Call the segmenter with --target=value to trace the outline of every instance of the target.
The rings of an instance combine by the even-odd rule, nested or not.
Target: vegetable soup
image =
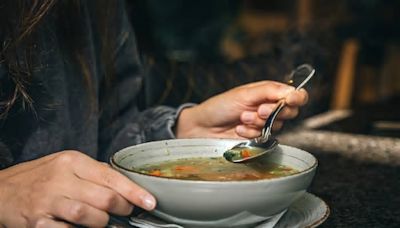
[[[156,164],[150,164],[137,168],[133,168],[133,170],[149,175],[180,179],[195,180],[218,181],[228,181],[249,180],[268,179],[290,175],[298,172],[298,171],[290,167],[274,163],[232,163],[227,161],[221,157],[199,157],[197,158],[185,158],[167,161]]]

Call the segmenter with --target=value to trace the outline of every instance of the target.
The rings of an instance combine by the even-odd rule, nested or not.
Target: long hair
[[[57,15],[55,24],[69,31],[64,34],[63,44],[70,53],[82,71],[83,79],[89,92],[92,92],[93,88],[91,77],[86,59],[81,51],[79,34],[83,33],[82,29],[80,25],[81,21],[82,2],[79,0],[2,0],[0,3],[0,64],[7,72],[7,86],[0,85],[0,119],[5,118],[13,106],[20,105],[25,109],[30,109],[34,111],[34,102],[29,92],[29,87],[32,80],[32,70],[35,63],[35,56],[40,48],[37,47],[38,31],[48,17],[52,14]],[[112,34],[109,30],[110,16],[115,8],[114,3],[116,1],[98,0],[95,3],[96,9],[92,10],[97,14],[97,28],[101,46],[101,54],[100,58],[104,67],[106,78],[106,83],[110,83],[112,76],[112,63],[110,58],[111,48],[109,44]]]

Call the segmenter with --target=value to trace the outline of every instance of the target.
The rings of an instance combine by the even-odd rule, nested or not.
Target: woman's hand
[[[90,227],[105,227],[109,219],[108,213],[123,215],[129,215],[133,208],[132,203],[148,210],[152,210],[156,205],[154,197],[124,176],[111,168],[105,163],[98,162],[80,152],[74,151],[63,151],[33,161],[22,163],[0,171],[0,225],[7,227],[68,227],[70,223],[78,224]]]
[[[190,108],[185,109],[181,112],[176,129],[177,138],[213,137],[222,138],[254,138],[259,136],[266,120],[270,114],[275,108],[277,102],[281,99],[285,98],[286,102],[286,107],[281,111],[276,120],[274,126],[274,130],[281,128],[283,121],[297,116],[299,111],[299,107],[307,103],[308,95],[304,88],[296,92],[294,87],[282,83],[271,81],[261,81],[240,86],[213,97],[198,105]]]

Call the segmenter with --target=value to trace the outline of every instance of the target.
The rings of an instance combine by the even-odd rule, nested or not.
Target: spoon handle
[[[271,134],[272,127],[275,120],[280,111],[283,109],[286,104],[285,99],[282,99],[278,101],[276,108],[270,115],[267,120],[262,130],[261,134],[262,135],[254,140],[258,143],[262,143],[266,142],[269,138]],[[307,75],[296,88],[295,90],[300,90],[311,78],[315,73],[315,69],[311,66],[308,64],[303,64],[299,66],[290,74],[290,84],[294,83],[296,79],[296,73],[297,73],[303,70],[308,70],[309,73]]]
[[[255,139],[257,143],[262,143],[266,142],[271,134],[272,127],[275,120],[275,119],[279,113],[284,107],[286,103],[284,99],[281,99],[277,104],[277,106],[275,110],[271,113],[266,122],[262,130],[261,135],[261,136]]]

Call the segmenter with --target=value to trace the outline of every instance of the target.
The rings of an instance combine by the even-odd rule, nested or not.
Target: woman
[[[288,105],[279,117],[278,128],[283,120],[295,117],[299,107],[307,102],[307,93],[277,82],[265,81],[253,83],[235,88],[194,106],[184,105],[177,110],[167,107],[157,107],[140,112],[137,106],[142,74],[133,34],[127,19],[122,1],[107,1],[5,0],[0,3],[0,44],[0,105],[1,110],[0,153],[0,224],[6,227],[67,227],[70,223],[88,226],[106,226],[110,214],[127,215],[131,212],[134,204],[150,211],[156,206],[156,200],[152,195],[105,164],[111,154],[121,148],[142,142],[172,138],[214,137],[225,138],[250,138],[258,136],[265,120],[278,100],[286,97]]]

